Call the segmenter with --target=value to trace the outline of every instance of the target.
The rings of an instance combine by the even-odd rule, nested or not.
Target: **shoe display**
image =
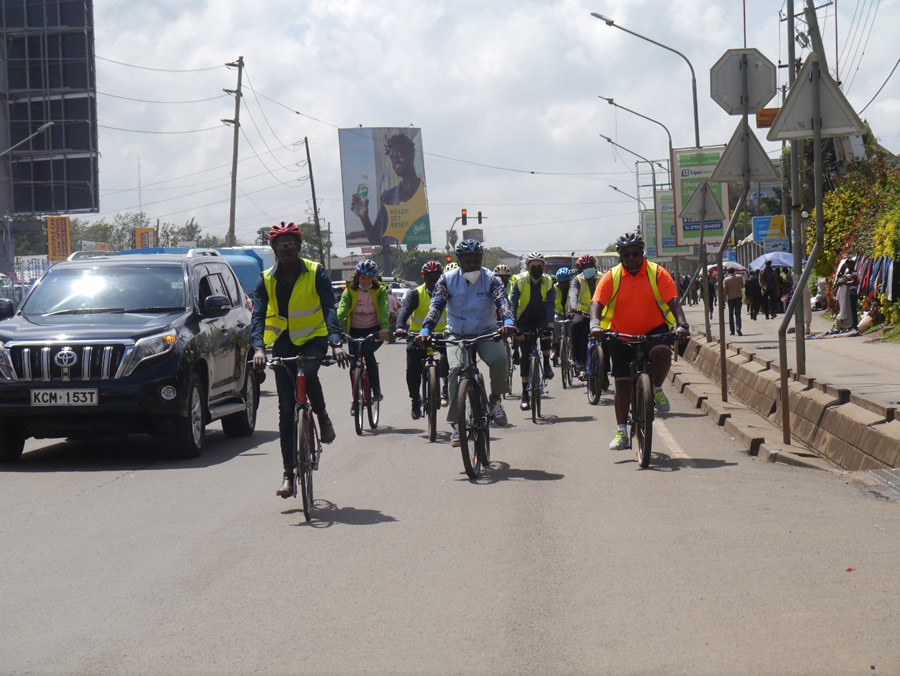
[[[452,447],[458,447],[461,445],[458,428],[455,424],[452,424],[452,429],[451,433],[450,442]]]
[[[331,420],[326,412],[318,414],[319,433],[320,441],[325,444],[330,444],[335,440],[336,436],[335,430]]]
[[[671,407],[669,402],[664,392],[661,390],[654,393],[654,403],[656,408],[658,412],[665,413],[669,411]]]
[[[276,490],[276,495],[283,498],[287,498],[292,496],[294,491],[294,474],[292,469],[290,472],[285,472],[281,486]]]
[[[417,420],[422,417],[421,404],[420,400],[414,399],[411,404],[411,417],[413,420]]]
[[[502,405],[500,398],[499,397],[491,403],[491,414],[496,425],[500,427],[506,427],[508,423],[507,417]]]
[[[609,450],[622,450],[630,448],[630,442],[627,433],[618,430],[609,445]]]

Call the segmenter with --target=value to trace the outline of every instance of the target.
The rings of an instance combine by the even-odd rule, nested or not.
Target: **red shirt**
[[[647,271],[647,261],[645,258],[637,274],[633,275],[623,268],[610,330],[637,335],[643,335],[665,323],[665,319],[657,304],[656,298],[651,287]],[[668,303],[677,297],[677,290],[674,280],[666,269],[657,264],[657,284],[661,298]],[[592,300],[607,306],[611,302],[613,290],[612,269],[603,276],[595,291]]]

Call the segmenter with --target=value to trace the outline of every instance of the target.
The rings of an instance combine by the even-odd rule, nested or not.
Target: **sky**
[[[238,70],[223,65],[244,58],[235,228],[237,239],[252,243],[258,229],[282,221],[311,221],[312,198],[303,139],[307,137],[322,228],[330,227],[337,255],[360,251],[345,247],[338,127],[421,127],[433,246],[443,248],[446,231],[462,208],[483,212],[485,244],[521,253],[537,250],[549,255],[599,251],[638,223],[635,157],[605,142],[600,133],[645,158],[666,158],[666,134],[660,127],[608,104],[600,95],[662,122],[671,132],[675,148],[694,145],[690,69],[679,56],[591,17],[595,11],[634,31],[683,53],[696,70],[701,145],[726,144],[741,118],[723,111],[710,97],[710,68],[728,49],[745,47],[742,0],[305,0],[153,0],[94,0],[100,163],[100,210],[86,219],[111,218],[118,212],[143,210],[152,222],[183,224],[193,217],[206,233],[224,236],[228,229],[233,129],[221,121],[234,118],[234,99],[222,89],[236,89]],[[900,0],[841,0],[817,10],[830,72],[838,75],[850,104],[871,127],[879,142],[894,153],[900,152],[900,74],[895,73],[870,104],[899,58]],[[776,64],[787,62],[787,24],[778,19],[787,6],[780,0],[746,1],[746,42]],[[765,141],[765,130],[756,130],[766,152],[777,158],[781,144]],[[778,87],[787,82],[787,70],[778,68]]]

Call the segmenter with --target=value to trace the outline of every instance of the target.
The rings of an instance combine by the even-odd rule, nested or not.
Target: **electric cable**
[[[891,71],[885,80],[866,105],[858,112],[860,116],[869,106],[881,92],[891,78],[900,63],[900,59],[899,57]]]
[[[153,134],[167,135],[174,134],[188,134],[204,132],[223,128],[227,125],[222,124],[218,126],[200,129],[190,130],[168,131],[144,130],[121,128],[100,124],[95,125],[100,128],[132,133]]]
[[[179,101],[170,101],[148,100],[122,96],[99,91],[96,91],[97,94],[113,98],[137,102],[156,104],[191,104],[210,101],[229,96],[224,93],[213,97],[200,99]]]
[[[142,66],[123,62],[95,55],[95,59],[101,60],[123,66],[139,69],[159,72],[182,73],[208,71],[226,67],[225,64],[201,68],[191,69],[168,69]]]
[[[284,144],[280,139],[269,121],[264,109],[259,100],[259,97],[252,83],[245,63],[244,72],[247,77],[248,88],[253,92],[255,100],[266,123],[266,124],[271,131],[275,139],[282,147],[290,152],[299,152],[300,148],[292,148]]]
[[[241,126],[240,131],[249,146],[260,163],[276,181],[287,187],[299,187],[296,185],[291,185],[290,183],[283,181],[275,175],[263,161],[247,135]],[[290,179],[299,183],[303,180],[299,178],[297,179]]]

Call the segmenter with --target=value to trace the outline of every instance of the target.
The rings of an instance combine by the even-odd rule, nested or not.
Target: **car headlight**
[[[141,362],[167,353],[172,350],[177,340],[177,334],[173,329],[164,333],[146,337],[137,341],[133,347],[126,353],[120,372],[120,377],[128,377]]]
[[[10,354],[8,350],[5,347],[5,343],[0,340],[0,376],[4,379],[12,381],[16,380]]]

